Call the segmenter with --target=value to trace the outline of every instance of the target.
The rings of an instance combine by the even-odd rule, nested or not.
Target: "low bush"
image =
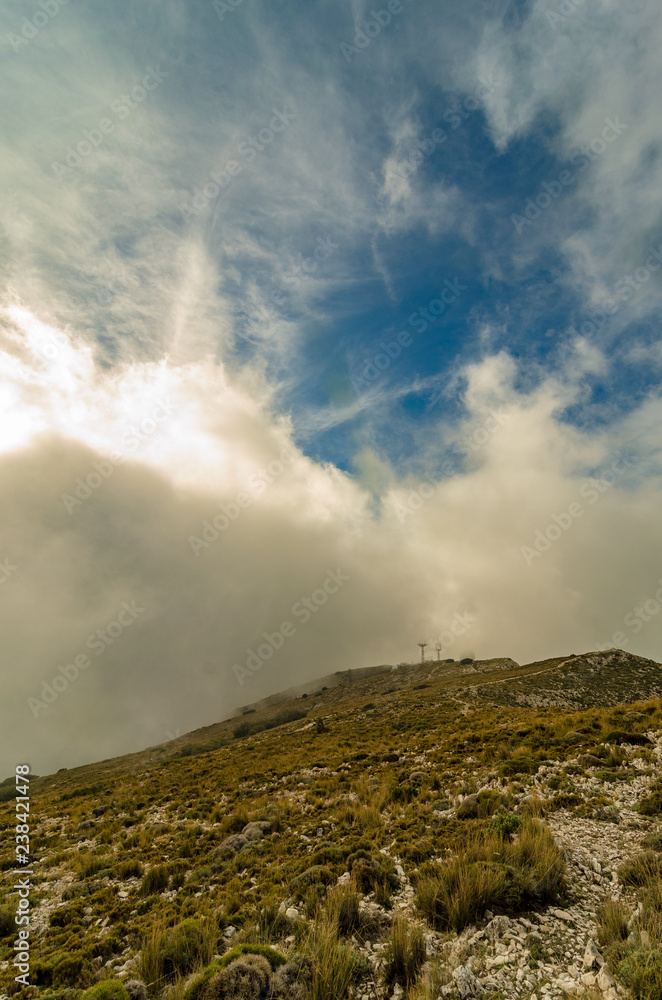
[[[206,991],[211,979],[236,960],[250,955],[259,956],[267,960],[273,971],[285,964],[286,960],[280,953],[269,947],[258,944],[241,944],[234,947],[223,956],[212,963],[199,975],[192,980],[185,990],[183,1000],[206,1000]]]
[[[662,996],[662,949],[640,948],[629,953],[619,964],[617,968],[617,974],[623,984],[631,990],[635,1000],[659,1000]]]
[[[248,954],[237,958],[232,962],[213,974],[208,981],[204,995],[204,1000],[259,1000],[266,995],[269,989],[271,977],[271,964],[263,957],[256,954]]]
[[[106,857],[102,857],[94,855],[83,855],[83,857],[77,860],[78,874],[79,880],[84,880],[96,875],[103,871],[110,871],[109,859]]]
[[[533,774],[537,773],[541,762],[526,754],[519,754],[501,763],[498,768],[498,773],[500,777],[512,777],[521,774]]]
[[[3,938],[15,933],[16,928],[15,919],[15,912],[6,906],[0,907],[0,938]]]
[[[442,930],[454,930],[459,933],[465,926],[482,918],[488,908],[513,914],[538,904],[554,902],[561,897],[565,884],[565,865],[562,854],[548,828],[535,819],[526,819],[522,824],[517,842],[504,841],[498,833],[483,831],[457,856],[442,865],[430,866],[422,871],[417,881],[416,898],[418,907],[433,926]]]
[[[329,885],[335,881],[334,875],[328,867],[324,865],[313,865],[301,874],[293,878],[290,883],[290,889],[293,895],[301,899],[305,896],[307,890],[318,885],[324,886]]]
[[[662,833],[651,833],[646,836],[642,842],[642,846],[647,849],[659,852],[662,852]]]
[[[641,734],[636,734],[618,730],[613,730],[604,738],[604,742],[617,745],[624,743],[641,746],[651,746],[652,744],[649,738]]]
[[[642,815],[649,816],[654,816],[662,814],[662,788],[658,788],[648,796],[640,801],[638,805],[638,810]]]
[[[358,891],[363,894],[375,892],[376,899],[379,894],[378,901],[382,903],[399,887],[399,883],[392,860],[382,855],[375,857],[363,848],[348,856],[347,865],[348,870],[352,876],[353,883]]]
[[[316,848],[311,858],[312,865],[324,865],[338,863],[342,861],[344,855],[342,849],[333,843],[322,842]]]
[[[520,817],[513,813],[499,813],[491,817],[488,826],[489,832],[493,833],[502,840],[511,840],[513,835],[522,827],[522,821]]]
[[[130,995],[119,980],[115,979],[101,981],[86,991],[83,995],[83,1000],[130,1000]]]

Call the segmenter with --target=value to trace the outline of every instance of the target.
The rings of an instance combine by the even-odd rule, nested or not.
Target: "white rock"
[[[589,940],[586,946],[584,957],[584,966],[588,969],[603,968],[605,961],[593,940]]]
[[[616,981],[612,975],[603,967],[600,971],[597,977],[597,985],[603,992],[610,989],[616,989],[617,985]]]
[[[483,993],[483,989],[468,964],[458,968],[453,971],[453,978],[456,984],[459,997],[463,1000],[469,1000]]]

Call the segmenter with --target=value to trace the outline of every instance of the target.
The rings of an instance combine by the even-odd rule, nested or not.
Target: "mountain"
[[[0,989],[16,997],[57,996],[62,1000],[144,1000],[145,996],[175,1000],[267,1000],[339,1000],[346,997],[560,998],[569,995],[617,997],[626,986],[635,996],[652,997],[662,979],[662,822],[662,719],[661,664],[612,648],[520,665],[510,659],[390,665],[341,672],[243,708],[240,714],[145,751],[21,781],[16,801],[14,775],[4,782],[0,818],[4,832],[0,918]],[[28,955],[14,920],[19,900],[13,829],[27,794],[30,800],[29,827],[29,986],[15,981],[14,955]]]

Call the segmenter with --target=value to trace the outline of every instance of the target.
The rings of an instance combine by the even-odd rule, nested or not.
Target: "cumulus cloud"
[[[575,390],[550,379],[528,394],[516,389],[517,364],[505,354],[488,358],[463,371],[465,417],[428,438],[425,472],[397,472],[373,450],[362,453],[363,485],[331,465],[312,461],[298,449],[288,422],[273,412],[260,378],[231,376],[218,361],[136,363],[108,371],[72,333],[47,327],[25,307],[12,306],[3,314],[3,423],[11,410],[13,431],[2,443],[0,554],[13,569],[0,588],[0,614],[9,670],[4,683],[6,768],[26,756],[40,772],[164,741],[170,733],[213,722],[263,695],[332,670],[414,658],[418,639],[447,642],[446,654],[511,655],[520,661],[594,646],[612,635],[632,605],[646,597],[660,572],[654,554],[659,538],[659,457],[650,434],[660,414],[652,402],[606,433],[582,433],[561,420]],[[46,708],[35,707],[52,686],[82,654],[90,661]],[[627,647],[653,656],[662,625],[653,619]],[[270,656],[268,642],[287,621],[295,630]],[[549,531],[575,502],[584,510],[568,527]],[[263,666],[247,675],[246,660],[262,646]],[[341,585],[321,593],[330,573],[340,575]],[[307,620],[300,601],[316,593]],[[620,452],[629,464],[610,472]]]

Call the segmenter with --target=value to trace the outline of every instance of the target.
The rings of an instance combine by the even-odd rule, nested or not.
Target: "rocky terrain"
[[[14,801],[6,796],[0,812],[3,840],[0,922],[0,996],[102,1000],[228,1000],[232,997],[291,1000],[490,998],[635,997],[662,998],[662,822],[660,665],[610,649],[521,666],[506,658],[475,663],[428,663],[367,675],[246,714],[148,751],[31,780],[31,986],[15,983],[12,963],[16,904],[13,845]]]

